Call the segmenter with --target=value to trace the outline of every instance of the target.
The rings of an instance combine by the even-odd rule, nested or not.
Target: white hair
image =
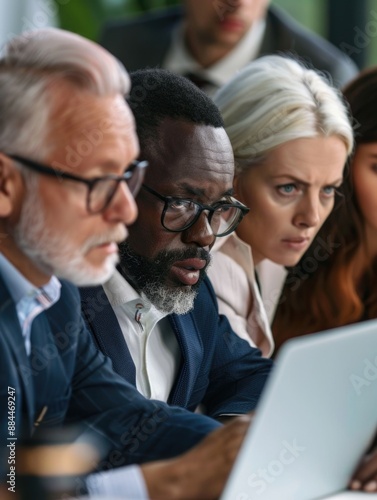
[[[99,96],[110,96],[119,93],[126,96],[130,85],[127,71],[113,56],[100,46],[78,35],[58,29],[48,28],[25,33],[10,40],[3,49],[0,59],[0,151],[12,154],[45,156],[48,150],[47,135],[52,125],[49,120],[52,113],[57,86],[54,93],[51,89],[51,83],[62,81]]]
[[[214,100],[224,119],[226,131],[231,141],[235,158],[236,173],[240,173],[249,166],[263,160],[272,149],[294,139],[321,136],[338,136],[345,144],[348,154],[353,150],[353,133],[348,110],[339,91],[333,87],[324,77],[312,69],[308,69],[295,60],[280,56],[272,55],[260,58],[252,62],[241,71],[215,95]]]

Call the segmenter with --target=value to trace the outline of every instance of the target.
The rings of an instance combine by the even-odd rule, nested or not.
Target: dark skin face
[[[162,195],[190,199],[210,206],[232,193],[234,163],[232,149],[228,138],[223,128],[217,128],[169,119],[165,119],[159,127],[159,135],[158,146],[142,152],[141,156],[149,161],[149,166],[144,183]],[[210,250],[215,242],[215,238],[209,225],[206,212],[203,212],[194,225],[182,232],[176,233],[167,231],[161,224],[161,215],[164,203],[142,188],[136,200],[139,210],[139,216],[135,223],[129,227],[129,236],[127,242],[134,252],[151,261],[162,251],[190,251],[197,252],[198,256],[172,264],[165,278],[165,284],[174,287],[189,286],[199,275],[199,269],[207,264],[200,255],[200,249]]]

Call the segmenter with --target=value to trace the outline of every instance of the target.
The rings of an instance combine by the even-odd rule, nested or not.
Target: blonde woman
[[[209,273],[218,298],[220,311],[228,316],[233,328],[239,335],[260,348],[265,356],[271,355],[274,343],[255,279],[254,266],[267,262],[275,263],[281,275],[285,276],[284,266],[293,266],[299,261],[333,208],[337,190],[343,182],[343,172],[346,161],[353,148],[353,133],[348,113],[341,96],[323,76],[291,59],[278,56],[266,56],[252,62],[216,94],[215,101],[221,112],[233,147],[236,168],[233,194],[251,209],[234,234],[218,240],[213,257],[213,264]],[[268,296],[263,295],[271,317],[283,284],[275,281],[275,272],[271,281],[262,281],[262,290],[268,290]]]

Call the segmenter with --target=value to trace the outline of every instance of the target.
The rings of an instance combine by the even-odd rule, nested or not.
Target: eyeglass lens
[[[184,229],[194,223],[198,217],[200,210],[200,206],[190,200],[178,200],[169,205],[164,215],[164,224],[166,228],[175,231],[179,231]],[[239,208],[225,205],[208,214],[208,219],[214,235],[221,235],[231,230],[238,222],[243,212]]]
[[[140,168],[136,163],[135,167],[129,170],[129,177],[124,179],[102,179],[97,181],[93,186],[90,192],[89,199],[89,208],[91,212],[96,213],[105,209],[109,204],[113,198],[120,182],[125,181],[133,197],[135,197],[141,187],[145,172],[145,168]]]

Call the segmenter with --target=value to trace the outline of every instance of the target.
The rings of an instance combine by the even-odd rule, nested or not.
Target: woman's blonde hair
[[[224,119],[226,131],[231,141],[235,158],[236,173],[240,173],[254,163],[263,161],[268,152],[276,147],[294,139],[337,135],[345,144],[349,155],[353,147],[353,134],[348,112],[341,95],[322,75],[292,59],[285,57],[272,55],[260,58],[252,62],[237,74],[233,79],[217,92],[214,99]]]

